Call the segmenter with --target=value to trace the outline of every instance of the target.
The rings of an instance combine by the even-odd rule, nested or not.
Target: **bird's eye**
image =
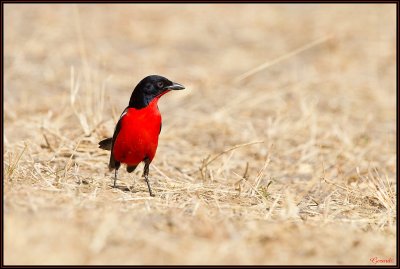
[[[164,86],[163,82],[158,82],[157,85],[160,89],[161,88]]]

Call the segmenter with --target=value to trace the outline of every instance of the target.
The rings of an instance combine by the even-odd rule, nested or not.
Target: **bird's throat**
[[[156,106],[159,99],[159,98],[171,90],[167,90],[155,96],[151,95],[139,95],[134,92],[131,97],[130,99],[129,106],[131,108],[140,109],[144,108],[155,102]]]

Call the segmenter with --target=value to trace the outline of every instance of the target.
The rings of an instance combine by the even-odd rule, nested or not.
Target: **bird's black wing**
[[[112,138],[108,138],[103,140],[99,142],[99,147],[106,150],[110,150],[111,151],[109,165],[109,169],[112,170],[116,168],[117,169],[119,168],[120,164],[120,162],[115,160],[114,158],[113,151],[113,147],[116,139],[120,131],[121,127],[121,120],[126,113],[127,113],[128,107],[122,112],[122,113],[115,128],[114,133]]]

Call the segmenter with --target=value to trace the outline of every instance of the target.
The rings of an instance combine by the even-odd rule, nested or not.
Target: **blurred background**
[[[4,17],[5,260],[6,264],[333,264],[371,264],[370,258],[395,258],[395,195],[396,153],[395,149],[396,65],[396,6],[389,4],[291,4],[49,4],[4,4]],[[158,151],[150,173],[157,198],[149,199],[138,168],[134,175],[122,174],[121,180],[127,185],[134,183],[136,193],[110,189],[111,175],[107,169],[108,153],[97,149],[99,139],[111,136],[117,119],[127,104],[132,90],[141,79],[150,74],[162,75],[186,86],[186,90],[167,94],[158,102],[164,121]]]

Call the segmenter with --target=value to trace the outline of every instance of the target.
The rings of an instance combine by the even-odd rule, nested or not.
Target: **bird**
[[[173,90],[183,90],[185,87],[162,76],[156,75],[151,75],[142,79],[133,90],[128,105],[122,113],[117,123],[112,137],[103,140],[99,142],[99,148],[111,151],[108,167],[110,171],[115,170],[113,187],[115,188],[118,174],[118,170],[122,164],[126,164],[126,169],[128,173],[133,172],[140,163],[144,161],[144,168],[142,176],[147,184],[148,189],[150,196],[154,197],[149,181],[149,168],[150,164],[154,158],[158,145],[158,141],[162,126],[162,118],[158,106],[158,102],[161,96]]]

